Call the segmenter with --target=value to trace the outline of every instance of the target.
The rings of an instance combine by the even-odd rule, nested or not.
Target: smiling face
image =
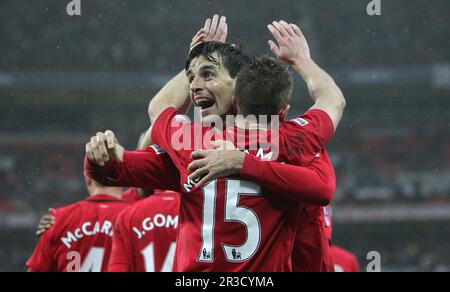
[[[209,60],[205,56],[201,55],[194,59],[192,61],[186,73],[190,84],[190,97],[195,106],[200,108],[201,116],[204,122],[209,123],[214,121],[213,116],[220,116],[220,118],[224,120],[226,115],[232,113],[232,97],[234,93],[235,83],[235,78],[231,77],[228,71],[221,63],[220,58],[216,52],[212,56],[214,60]]]

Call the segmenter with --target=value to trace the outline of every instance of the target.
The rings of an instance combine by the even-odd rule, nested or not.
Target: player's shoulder
[[[286,121],[286,122],[281,125],[284,126],[288,126],[295,127],[298,129],[306,129],[317,126],[318,123],[322,123],[324,122],[328,123],[332,123],[331,119],[328,114],[324,111],[319,109],[311,109],[297,117]]]
[[[154,215],[160,213],[174,213],[178,212],[180,200],[179,193],[172,192],[162,193],[158,192],[142,200],[127,208],[124,212],[124,218],[130,218],[130,220],[138,220],[146,217],[150,215]]]
[[[188,116],[183,114],[174,108],[173,107],[169,107],[162,112],[160,113],[155,121],[154,126],[158,127],[161,123],[173,123],[186,124],[190,123],[190,120]]]
[[[180,201],[180,196],[178,193],[172,192],[156,192],[156,193],[152,195],[138,203],[140,205],[136,207],[139,209],[145,208],[144,209],[156,211],[164,210],[168,209],[173,208],[174,205],[178,205]]]
[[[55,218],[55,223],[49,231],[49,236],[52,238],[56,237],[72,226],[78,223],[80,219],[84,216],[85,210],[84,206],[84,201],[81,201],[71,204],[55,209],[55,211],[51,213]]]
[[[117,219],[117,221],[127,225],[133,222],[141,220],[141,219],[146,217],[148,213],[152,213],[152,210],[148,208],[152,205],[149,200],[152,197],[150,196],[134,203],[134,204],[128,206],[121,212],[120,213]]]
[[[171,206],[175,205],[179,205],[181,198],[179,193],[171,191],[156,191],[150,198],[152,203],[156,205],[157,206],[167,206],[171,208],[173,208]]]
[[[59,217],[65,218],[67,214],[73,213],[84,207],[86,203],[85,201],[79,201],[74,203],[57,208],[54,212],[53,215],[58,218]]]

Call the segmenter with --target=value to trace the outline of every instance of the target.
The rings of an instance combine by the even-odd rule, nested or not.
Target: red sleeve
[[[202,149],[213,149],[210,142],[222,138],[222,133],[216,133],[212,128],[204,127],[200,124],[192,123],[187,116],[181,114],[173,108],[168,108],[160,114],[154,123],[152,129],[152,141],[162,147],[168,154],[177,169],[181,171],[188,168],[187,167],[191,161],[190,156],[193,150]]]
[[[356,256],[353,255],[353,260],[352,267],[350,272],[358,273],[361,272],[360,266],[358,261],[356,257]]]
[[[127,241],[127,238],[131,238],[128,234],[124,222],[125,211],[119,215],[116,221],[114,229],[112,245],[111,254],[108,265],[108,272],[132,272],[131,267],[132,267],[131,254],[130,247],[131,249],[131,243]]]
[[[327,157],[321,157],[314,159],[312,163],[306,167],[288,165],[270,161],[263,161],[251,155],[246,154],[243,167],[241,171],[241,177],[252,181],[260,185],[263,189],[280,194],[290,199],[316,205],[325,206],[329,205],[332,199],[336,186],[334,171],[330,163],[327,163]]]
[[[188,137],[192,137],[191,130],[191,126],[192,124],[186,116],[181,114],[174,108],[168,108],[159,115],[152,127],[152,141],[162,147],[170,156],[175,166],[179,169],[181,169],[185,163],[182,163],[179,159],[179,150],[187,150],[192,148],[192,141],[187,139]],[[171,143],[173,139],[174,143]],[[190,143],[185,145],[184,143]]]
[[[84,166],[86,175],[104,185],[111,186],[131,187],[151,189],[163,189],[179,191],[179,175],[169,157],[162,149],[154,145],[143,150],[133,151],[126,151],[124,155],[123,162],[121,163],[114,159],[109,161],[105,166],[101,167],[94,163],[86,156]]]
[[[332,120],[326,112],[318,109],[312,109],[295,119],[286,122],[281,125],[281,128],[289,144],[291,150],[292,148],[293,155],[301,155],[305,157],[313,158],[330,140],[334,134],[334,126]],[[313,159],[309,159],[310,162]]]
[[[32,255],[26,264],[29,272],[52,272],[54,264],[52,256],[53,254],[53,249],[51,243],[51,232],[52,231],[48,230],[41,236],[35,249]]]

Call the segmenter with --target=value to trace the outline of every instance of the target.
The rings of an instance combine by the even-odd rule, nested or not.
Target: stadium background
[[[265,25],[274,20],[283,19],[300,24],[309,41],[314,59],[334,76],[346,95],[348,105],[343,123],[329,148],[338,176],[338,186],[333,205],[335,243],[355,252],[363,269],[367,266],[366,254],[371,251],[380,251],[383,271],[450,271],[450,50],[449,1],[382,0],[382,15],[370,17],[366,13],[367,0],[290,1],[286,0],[270,1],[168,1],[156,0],[117,1],[82,0],[82,16],[69,17],[66,13],[67,0],[6,1],[0,0],[0,271],[24,271],[24,263],[35,245],[34,229],[40,216],[50,207],[56,207],[76,201],[86,196],[82,174],[84,143],[98,130],[112,129],[127,148],[134,148],[138,137],[148,124],[146,112],[148,101],[165,82],[182,68],[190,40],[206,19],[216,13],[228,16],[229,41],[240,44],[252,55],[268,53],[267,42],[270,36]],[[296,79],[292,115],[304,112],[310,103],[303,81]]]

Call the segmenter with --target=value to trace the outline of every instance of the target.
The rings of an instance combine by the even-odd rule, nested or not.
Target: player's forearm
[[[130,187],[149,189],[174,189],[174,187],[168,184],[164,176],[157,167],[157,163],[151,162],[152,158],[146,150],[142,150],[138,151],[125,151],[122,163],[114,159],[109,160],[104,166],[100,166],[93,162],[86,156],[85,161],[84,168],[86,175],[103,185],[109,186]]]
[[[306,82],[311,98],[315,104],[313,107],[325,110],[329,114],[333,121],[335,128],[337,128],[346,105],[346,100],[341,90],[330,75],[322,69],[312,60],[308,59],[309,60],[296,61],[292,66],[303,79]]]
[[[161,112],[170,107],[174,108],[182,113],[186,113],[189,108],[191,102],[189,96],[189,83],[184,70],[177,75],[173,78],[161,89],[151,101],[149,105],[148,111],[150,119],[152,123],[154,122]]]
[[[86,154],[84,162],[84,171],[87,176],[93,179],[99,183],[106,186],[120,186],[120,182],[117,181],[116,178],[118,176],[120,164],[114,159],[110,159],[104,166],[100,166],[90,160]]]
[[[330,204],[335,190],[335,182],[332,178],[331,173],[327,173],[332,169],[322,170],[312,165],[305,167],[281,164],[277,162],[263,161],[251,155],[246,155],[244,165],[241,170],[241,177],[252,181],[258,184],[265,189],[276,193],[293,200],[321,206],[326,206]]]

